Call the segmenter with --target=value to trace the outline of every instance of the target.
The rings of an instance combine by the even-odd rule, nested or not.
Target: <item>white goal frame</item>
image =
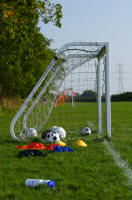
[[[105,87],[105,104],[106,102],[105,109],[105,126],[108,138],[109,137],[111,137],[111,113],[110,92],[109,71],[109,43],[107,42],[72,42],[66,44],[60,48],[49,65],[46,70],[42,75],[32,90],[29,95],[12,120],[11,124],[10,125],[10,132],[12,139],[15,139],[20,140],[20,139],[16,134],[14,130],[14,128],[15,124],[21,115],[24,111],[26,107],[31,100],[33,96],[36,92],[42,83],[45,79],[55,63],[57,62],[60,56],[61,55],[70,48],[74,48],[84,46],[88,46],[99,47],[99,51],[95,52],[93,52],[90,54],[84,53],[86,54],[74,54],[70,55],[66,58],[62,59],[61,60],[58,66],[60,65],[71,57],[85,57],[88,59],[97,58],[98,62],[97,69],[97,115],[98,133],[102,133],[102,123],[101,102],[101,88],[100,65],[100,61],[104,56],[105,64],[105,81],[104,79]],[[26,126],[26,119],[29,113],[30,112],[45,90],[47,86],[50,82],[50,78],[43,88],[34,101],[29,109],[24,116],[23,123],[23,127],[25,130]],[[57,67],[56,70],[53,75],[53,77],[56,72],[57,74]]]

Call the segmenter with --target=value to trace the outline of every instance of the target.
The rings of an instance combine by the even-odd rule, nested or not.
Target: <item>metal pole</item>
[[[49,65],[45,72],[44,72],[39,80],[34,87],[33,90],[32,90],[27,98],[18,111],[12,120],[10,126],[10,132],[12,139],[21,140],[15,135],[14,131],[14,127],[15,123],[22,113],[29,102],[39,87],[47,75],[51,69],[53,65],[56,61],[56,59],[54,58]]]
[[[100,70],[100,61],[98,58],[97,71],[97,114],[98,128],[98,133],[101,133],[102,131],[102,120],[101,105],[101,79],[100,75],[101,77]]]
[[[110,96],[110,89],[109,74],[109,43],[107,43],[106,46],[106,50],[105,65],[105,100],[106,104],[105,108],[106,116],[106,130],[109,138],[110,136],[111,138],[111,111]]]

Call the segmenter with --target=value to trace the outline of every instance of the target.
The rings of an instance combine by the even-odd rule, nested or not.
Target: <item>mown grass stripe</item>
[[[129,186],[130,185],[132,185],[132,170],[127,162],[127,161],[122,160],[119,153],[117,152],[112,142],[107,142],[109,141],[104,140],[104,144],[106,147],[111,156],[113,157],[116,163],[120,169],[123,169],[125,177],[127,178]]]

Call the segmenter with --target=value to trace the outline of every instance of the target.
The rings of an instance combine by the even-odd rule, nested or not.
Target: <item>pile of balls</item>
[[[60,140],[65,138],[66,136],[66,132],[64,128],[56,126],[54,126],[50,127],[47,131],[46,129],[41,135],[41,138],[46,140],[46,142],[50,143],[54,143],[53,144]],[[25,133],[25,137],[37,137],[37,132],[35,128],[30,128],[26,130]],[[80,131],[81,136],[86,136],[91,134],[91,129],[88,127],[83,127]]]
[[[41,136],[43,137],[41,138],[46,140],[46,142],[51,143],[56,143],[57,141],[61,141],[60,140],[65,138],[66,136],[66,130],[65,132],[64,128],[55,126],[51,126],[53,127],[50,127],[50,129],[43,132]]]

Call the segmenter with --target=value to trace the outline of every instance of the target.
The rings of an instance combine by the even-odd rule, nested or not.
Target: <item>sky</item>
[[[110,88],[111,94],[114,94],[120,92],[132,91],[132,0],[55,0],[51,0],[51,2],[57,2],[62,4],[63,10],[62,27],[58,28],[51,23],[47,24],[40,22],[41,32],[49,39],[53,40],[51,47],[57,49],[61,48],[65,43],[82,41],[87,42],[109,42],[110,48]],[[119,76],[119,66],[122,66],[122,80]],[[123,84],[123,89],[121,84],[121,83]]]

